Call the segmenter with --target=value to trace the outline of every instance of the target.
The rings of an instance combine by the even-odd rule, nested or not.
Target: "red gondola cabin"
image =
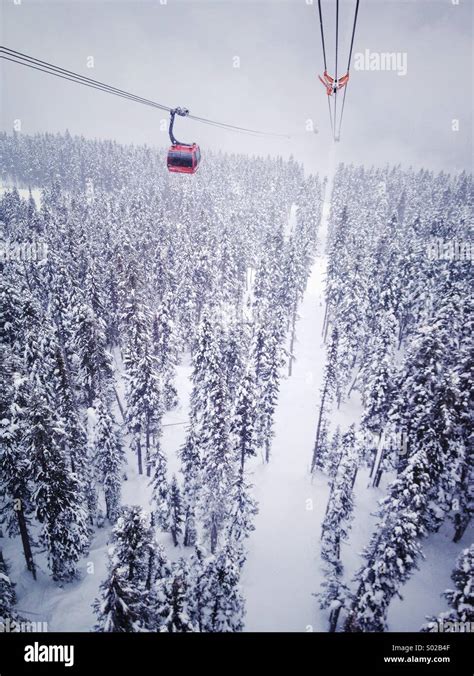
[[[167,159],[167,167],[170,172],[192,174],[196,173],[201,157],[200,149],[198,145],[194,143],[192,145],[180,144],[174,144],[169,149]]]

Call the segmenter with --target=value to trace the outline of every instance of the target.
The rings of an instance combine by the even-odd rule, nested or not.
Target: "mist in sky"
[[[473,79],[472,26],[473,3],[469,0],[373,0],[361,0],[340,143],[332,142],[326,93],[317,76],[324,70],[316,0],[238,0],[143,0],[67,0],[1,0],[1,44],[169,106],[186,106],[193,114],[222,122],[291,135],[292,139],[262,138],[233,133],[188,120],[177,119],[175,131],[178,140],[200,143],[204,158],[207,149],[253,154],[292,155],[310,171],[325,171],[334,160],[361,164],[399,164],[443,170],[472,168],[472,117]],[[68,131],[88,137],[163,147],[169,145],[166,115],[159,111],[1,60],[1,127],[10,132],[18,119],[23,133]],[[355,0],[340,0],[339,71],[347,65]],[[334,73],[335,0],[323,0],[329,73]],[[384,53],[395,53],[402,70],[366,70]],[[318,133],[307,130],[312,124]]]

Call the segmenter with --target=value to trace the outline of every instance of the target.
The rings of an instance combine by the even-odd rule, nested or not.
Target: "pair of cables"
[[[172,108],[156,101],[142,97],[127,91],[90,78],[45,61],[0,45],[0,58],[68,81],[97,90],[166,112],[171,114]],[[257,136],[266,136],[288,138],[287,135],[251,129],[192,115],[186,115],[189,119],[221,129]]]
[[[324,79],[320,78],[323,83],[326,87],[328,96],[328,103],[331,131],[334,141],[339,141],[341,133],[350,68],[359,7],[359,0],[356,1],[351,40],[346,72],[342,77],[338,79],[339,22],[339,0],[336,0],[335,44],[335,75],[332,79],[327,72],[326,42],[325,37],[321,4],[321,0],[318,0],[318,8],[324,64]],[[338,92],[344,87],[343,100],[340,115],[338,120],[337,107],[337,100]]]

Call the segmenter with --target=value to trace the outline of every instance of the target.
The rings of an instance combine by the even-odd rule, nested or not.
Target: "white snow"
[[[259,512],[248,544],[249,552],[242,579],[247,612],[245,631],[328,631],[327,611],[320,611],[314,593],[320,591],[323,574],[319,552],[319,535],[328,497],[328,482],[325,476],[318,474],[311,480],[309,471],[325,355],[322,333],[326,258],[323,252],[329,205],[328,201],[324,205],[319,249],[299,312],[293,375],[282,379],[270,463],[265,465],[259,457],[251,468],[255,496],[259,503]],[[38,567],[38,582],[34,582],[25,567],[18,540],[2,539],[2,547],[16,585],[19,613],[26,619],[47,622],[49,631],[90,631],[96,623],[92,607],[107,569],[107,545],[110,535],[110,526],[97,530],[89,554],[80,567],[80,580],[60,588],[49,576],[44,552],[35,556]],[[439,594],[452,584],[449,577],[456,556],[470,539],[467,531],[462,543],[453,544],[451,530],[445,529],[422,543],[427,558],[405,586],[403,600],[394,599],[389,614],[390,629],[394,631],[418,631],[427,614],[441,612],[447,606]],[[360,553],[369,540],[376,523],[374,512],[390,477],[384,476],[380,488],[368,488],[368,469],[359,470],[355,487],[355,517],[348,542],[343,545],[342,554],[346,581],[350,581],[362,561]],[[185,439],[189,397],[191,366],[188,354],[177,369],[178,407],[165,416],[162,442],[168,458],[170,476],[179,470],[177,451]],[[136,459],[129,452],[127,475],[123,488],[123,504],[139,504],[149,510],[151,491],[146,477],[138,475]],[[332,426],[340,424],[343,430],[359,417],[361,410],[357,393],[353,393],[350,400],[333,413]],[[170,556],[188,556],[191,551],[173,547],[170,534],[160,538]],[[297,206],[293,205],[290,212],[289,233],[293,229]],[[119,382],[118,395],[125,402],[124,383]],[[118,371],[122,370],[120,356],[116,351],[114,358]]]
[[[32,196],[36,204],[37,208],[41,208],[41,189],[36,188],[31,190]],[[19,194],[21,198],[28,199],[30,193],[29,189],[21,188],[17,188]],[[10,191],[15,186],[11,185],[0,185],[0,197],[6,192]]]
[[[296,225],[296,220],[298,208],[297,204],[292,204],[289,212],[289,216],[286,229],[285,230],[285,238],[289,238],[293,233],[295,229]]]
[[[321,522],[321,505],[325,506],[328,494],[326,481],[319,476],[311,484],[309,470],[323,365],[321,343],[322,313],[322,280],[325,269],[325,258],[318,258],[314,266],[306,294],[299,311],[300,319],[297,325],[296,359],[292,376],[282,381],[275,428],[276,432],[269,465],[259,465],[254,472],[255,494],[259,502],[259,509],[249,547],[250,551],[243,573],[243,583],[247,606],[246,631],[309,631],[308,624],[318,631],[325,628],[317,621],[317,603],[312,594],[318,587],[318,568],[316,545]]]

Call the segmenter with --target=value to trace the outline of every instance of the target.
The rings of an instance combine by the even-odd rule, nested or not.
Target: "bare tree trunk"
[[[384,440],[384,436],[381,432],[379,439],[379,443],[372,471],[372,487],[378,487],[380,483],[381,478],[383,471],[381,468],[383,459],[385,454]]]
[[[468,514],[464,517],[460,514],[455,515],[455,531],[453,539],[453,542],[457,543],[461,540],[470,522],[471,518]]]
[[[373,487],[379,487],[380,482],[383,472],[383,471],[380,467],[377,471],[377,473],[375,479],[373,483]]]
[[[155,553],[155,549],[151,546],[149,553],[147,576],[145,587],[148,591],[151,588],[153,582],[154,564],[156,555]],[[152,514],[152,520],[151,525],[154,526],[154,518]]]
[[[151,477],[151,470],[150,447],[150,431],[149,426],[147,423],[145,437],[146,450],[145,454],[146,462],[146,473],[147,477]]]
[[[270,458],[271,442],[268,436],[268,434],[265,441],[265,462],[268,463]]]
[[[30,540],[25,517],[23,510],[19,509],[20,510],[16,510],[18,522],[27,569],[31,572],[34,580],[36,580],[36,569],[32,553]]]
[[[455,543],[459,542],[464,534],[471,520],[472,510],[468,504],[464,504],[464,509],[457,512],[454,518],[455,531],[453,539]],[[461,485],[462,489],[466,494],[466,498],[469,493],[470,483],[472,476],[472,469],[466,464],[463,468],[461,475]]]
[[[328,388],[326,382],[325,384],[322,395],[320,408],[317,426],[315,444],[313,449],[313,453],[311,465],[311,474],[314,470],[316,465],[317,456],[319,448],[319,441],[320,437],[323,414]]]
[[[137,437],[136,444],[137,454],[138,466],[138,470],[139,474],[143,474],[142,453],[141,442],[139,434]]]
[[[125,414],[124,409],[117,390],[115,386],[113,387],[116,399],[121,415],[123,422],[125,422]]]
[[[212,520],[210,539],[211,541],[211,553],[214,554],[216,550],[218,537],[217,526],[215,522],[215,517],[213,517]]]
[[[194,520],[194,514],[189,506],[188,507],[186,513],[185,525],[185,529],[183,542],[184,546],[194,546],[196,542],[196,532]]]
[[[329,632],[331,633],[335,632],[337,627],[341,606],[338,607],[330,612],[329,623],[330,624],[329,628]]]
[[[362,367],[360,366],[358,370],[348,391],[347,397],[350,398],[351,393],[354,388],[356,383]]]
[[[184,533],[183,544],[185,547],[189,546],[189,525],[188,516],[186,516],[185,523],[185,528]]]
[[[401,344],[403,339],[403,335],[406,323],[405,319],[404,321],[403,319],[402,322],[400,324],[398,340],[398,350],[400,350]]]
[[[175,527],[171,527],[170,530],[172,537],[175,548],[176,547],[178,546],[177,531]]]
[[[374,458],[369,476],[370,478],[374,475],[374,471],[376,466],[378,454],[378,450],[381,442],[382,432],[381,433],[380,431],[378,440],[376,454],[375,452]]]
[[[325,306],[325,310],[323,322],[322,333],[321,335],[325,336],[326,326],[327,326],[328,314],[328,305],[326,302]]]
[[[324,333],[324,343],[326,343],[329,326],[329,316],[327,319],[325,328]]]
[[[290,350],[288,370],[288,376],[292,376],[292,367],[294,359],[294,347],[295,343],[296,333],[295,326],[296,328],[297,307],[295,302],[292,318],[292,327],[290,343]]]

